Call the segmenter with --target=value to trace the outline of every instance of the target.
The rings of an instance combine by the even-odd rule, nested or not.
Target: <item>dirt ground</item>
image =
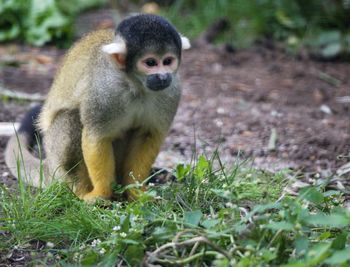
[[[233,162],[237,156],[252,159],[257,167],[273,170],[285,168],[301,170],[306,174],[317,174],[327,176],[336,171],[338,167],[350,160],[346,157],[350,154],[350,103],[343,100],[350,95],[350,62],[317,62],[306,58],[302,59],[287,54],[277,49],[260,44],[252,48],[232,53],[221,49],[206,45],[196,46],[183,54],[181,73],[183,84],[183,97],[172,127],[155,165],[163,167],[171,167],[180,162],[190,162],[194,152],[210,155],[215,149],[219,150],[223,162],[228,163]],[[53,47],[35,48],[14,44],[0,45],[0,84],[5,88],[20,92],[45,94],[47,93],[64,51]],[[0,122],[17,122],[33,103],[27,101],[1,100],[0,105]],[[8,137],[1,136],[0,141],[0,181],[10,185],[13,181],[4,163],[2,153]],[[270,148],[268,144],[273,135],[276,137]]]

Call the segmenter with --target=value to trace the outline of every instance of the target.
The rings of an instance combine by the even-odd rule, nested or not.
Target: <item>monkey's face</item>
[[[147,53],[138,60],[137,59],[136,65],[137,73],[139,74],[138,77],[143,85],[145,87],[151,90],[156,91],[162,90],[168,88],[172,83],[173,77],[177,70],[179,65],[179,61],[176,55],[172,53],[167,53],[161,56],[151,53]]]
[[[176,73],[179,66],[182,50],[190,48],[190,42],[187,38],[179,34],[176,30],[170,23],[160,16],[147,14],[132,16],[122,21],[117,28],[115,38],[112,43],[106,44],[102,46],[102,52],[108,54],[119,70],[124,72],[129,76],[130,80],[135,82],[139,85],[140,82],[143,87],[153,91],[159,91],[171,87],[174,82]]]

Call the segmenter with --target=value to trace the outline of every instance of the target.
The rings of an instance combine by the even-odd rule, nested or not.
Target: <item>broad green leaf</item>
[[[250,213],[251,214],[253,215],[259,213],[263,213],[268,210],[275,209],[280,209],[282,205],[281,203],[270,203],[268,204],[260,205],[256,205]]]
[[[124,254],[124,256],[128,263],[132,266],[140,266],[140,264],[144,256],[144,247],[141,245],[130,245],[132,246],[128,246]]]
[[[340,251],[336,251],[331,257],[326,260],[325,259],[325,263],[330,264],[340,264],[344,263],[348,261],[350,261],[350,247],[349,247],[345,249]]]
[[[199,210],[194,210],[196,211],[185,212],[184,215],[184,222],[191,225],[198,226],[199,223],[203,215],[201,211]]]
[[[125,232],[125,233],[129,232],[130,222],[130,215],[127,216],[123,215],[120,218],[120,220],[121,232]]]
[[[341,233],[333,240],[332,244],[332,248],[338,250],[344,249],[345,248],[348,234],[347,232],[343,232]]]
[[[92,251],[90,251],[86,254],[84,256],[83,261],[82,259],[81,264],[83,264],[83,266],[93,266],[96,262],[98,260],[99,256],[96,252],[91,250]]]
[[[176,174],[177,174],[176,176],[179,181],[183,180],[184,177],[190,172],[191,168],[192,167],[188,164],[184,165],[186,164],[178,164],[176,167]]]
[[[318,239],[322,241],[327,239],[331,236],[331,232],[327,231],[323,233],[319,236],[319,238]]]
[[[321,243],[314,245],[307,253],[307,258],[310,259],[310,263],[316,265],[323,261],[327,256],[328,256],[331,245],[331,243]]]
[[[321,33],[318,38],[318,45],[321,46],[333,43],[340,43],[341,41],[341,35],[340,31],[336,31],[338,30],[334,31],[329,31]]]
[[[269,262],[276,258],[277,256],[277,251],[271,251],[267,249],[261,249],[259,252],[260,255],[261,253],[261,256],[264,260],[265,261]]]
[[[309,201],[316,204],[320,204],[324,202],[324,198],[323,194],[318,191],[313,187],[305,187],[300,190],[299,195],[300,197]]]
[[[117,263],[118,257],[118,250],[116,250],[114,251],[108,255],[100,262],[99,262],[98,266],[115,266],[116,261]],[[64,264],[62,265],[65,266]],[[68,265],[66,266],[67,267],[68,267]],[[94,265],[96,265],[95,263]]]
[[[271,229],[274,230],[292,230],[294,229],[294,225],[290,223],[285,221],[280,221],[282,222],[273,222],[266,225],[265,224],[265,228]]]
[[[205,178],[205,175],[208,171],[210,164],[208,160],[202,155],[198,158],[197,164],[194,170],[194,172],[196,179],[201,180]]]
[[[212,192],[218,196],[225,199],[231,200],[235,198],[233,194],[230,190],[216,189],[211,189],[210,191]]]
[[[152,234],[152,237],[156,240],[165,240],[172,237],[173,235],[173,231],[177,231],[176,230],[175,228],[169,228],[171,229],[164,227],[156,227]]]
[[[137,241],[130,239],[122,239],[122,243],[130,245],[140,245],[140,243],[141,242]]]
[[[320,213],[319,214],[313,215],[308,216],[304,218],[305,222],[309,224],[314,225],[332,227],[345,227],[350,225],[350,218],[348,217],[344,214],[332,214],[328,215]]]
[[[214,227],[216,225],[220,222],[220,220],[214,219],[207,219],[205,220],[200,224],[204,227],[208,229]]]
[[[309,247],[309,241],[307,237],[303,236],[299,237],[298,237],[295,242],[295,246],[297,255],[304,255],[307,251]]]
[[[302,261],[304,262],[293,262],[288,264],[282,265],[280,266],[283,267],[308,267],[312,265],[310,264],[306,261]]]
[[[326,45],[321,51],[322,56],[326,58],[330,58],[336,56],[340,54],[342,50],[342,46],[341,43],[332,43],[327,45]]]

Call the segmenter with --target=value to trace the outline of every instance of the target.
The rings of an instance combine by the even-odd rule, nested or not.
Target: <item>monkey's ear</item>
[[[180,38],[181,36],[182,50],[186,50],[190,48],[191,46],[189,39],[186,37],[181,35]]]
[[[118,66],[118,67],[123,68],[125,67],[125,61],[127,49],[126,48],[126,44],[124,40],[118,36],[117,37],[114,42],[109,44],[105,45],[102,46],[102,51],[111,56],[116,62]]]

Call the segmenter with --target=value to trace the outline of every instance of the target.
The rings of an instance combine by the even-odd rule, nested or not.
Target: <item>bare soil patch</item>
[[[223,156],[227,161],[240,151],[244,156],[254,158],[257,166],[272,168],[290,167],[312,172],[322,172],[325,176],[346,162],[346,158],[341,157],[349,154],[350,144],[349,112],[350,103],[340,103],[339,98],[350,94],[350,83],[348,78],[350,74],[350,63],[324,63],[299,59],[281,52],[260,46],[233,54],[202,48],[195,49],[184,56],[183,76],[185,85],[184,96],[173,131],[177,131],[177,136],[189,136],[188,131],[195,129],[197,138],[202,140],[205,148],[214,149],[218,143]],[[268,149],[268,144],[273,130],[277,137],[275,149]],[[182,145],[184,141],[179,141],[178,146]]]

